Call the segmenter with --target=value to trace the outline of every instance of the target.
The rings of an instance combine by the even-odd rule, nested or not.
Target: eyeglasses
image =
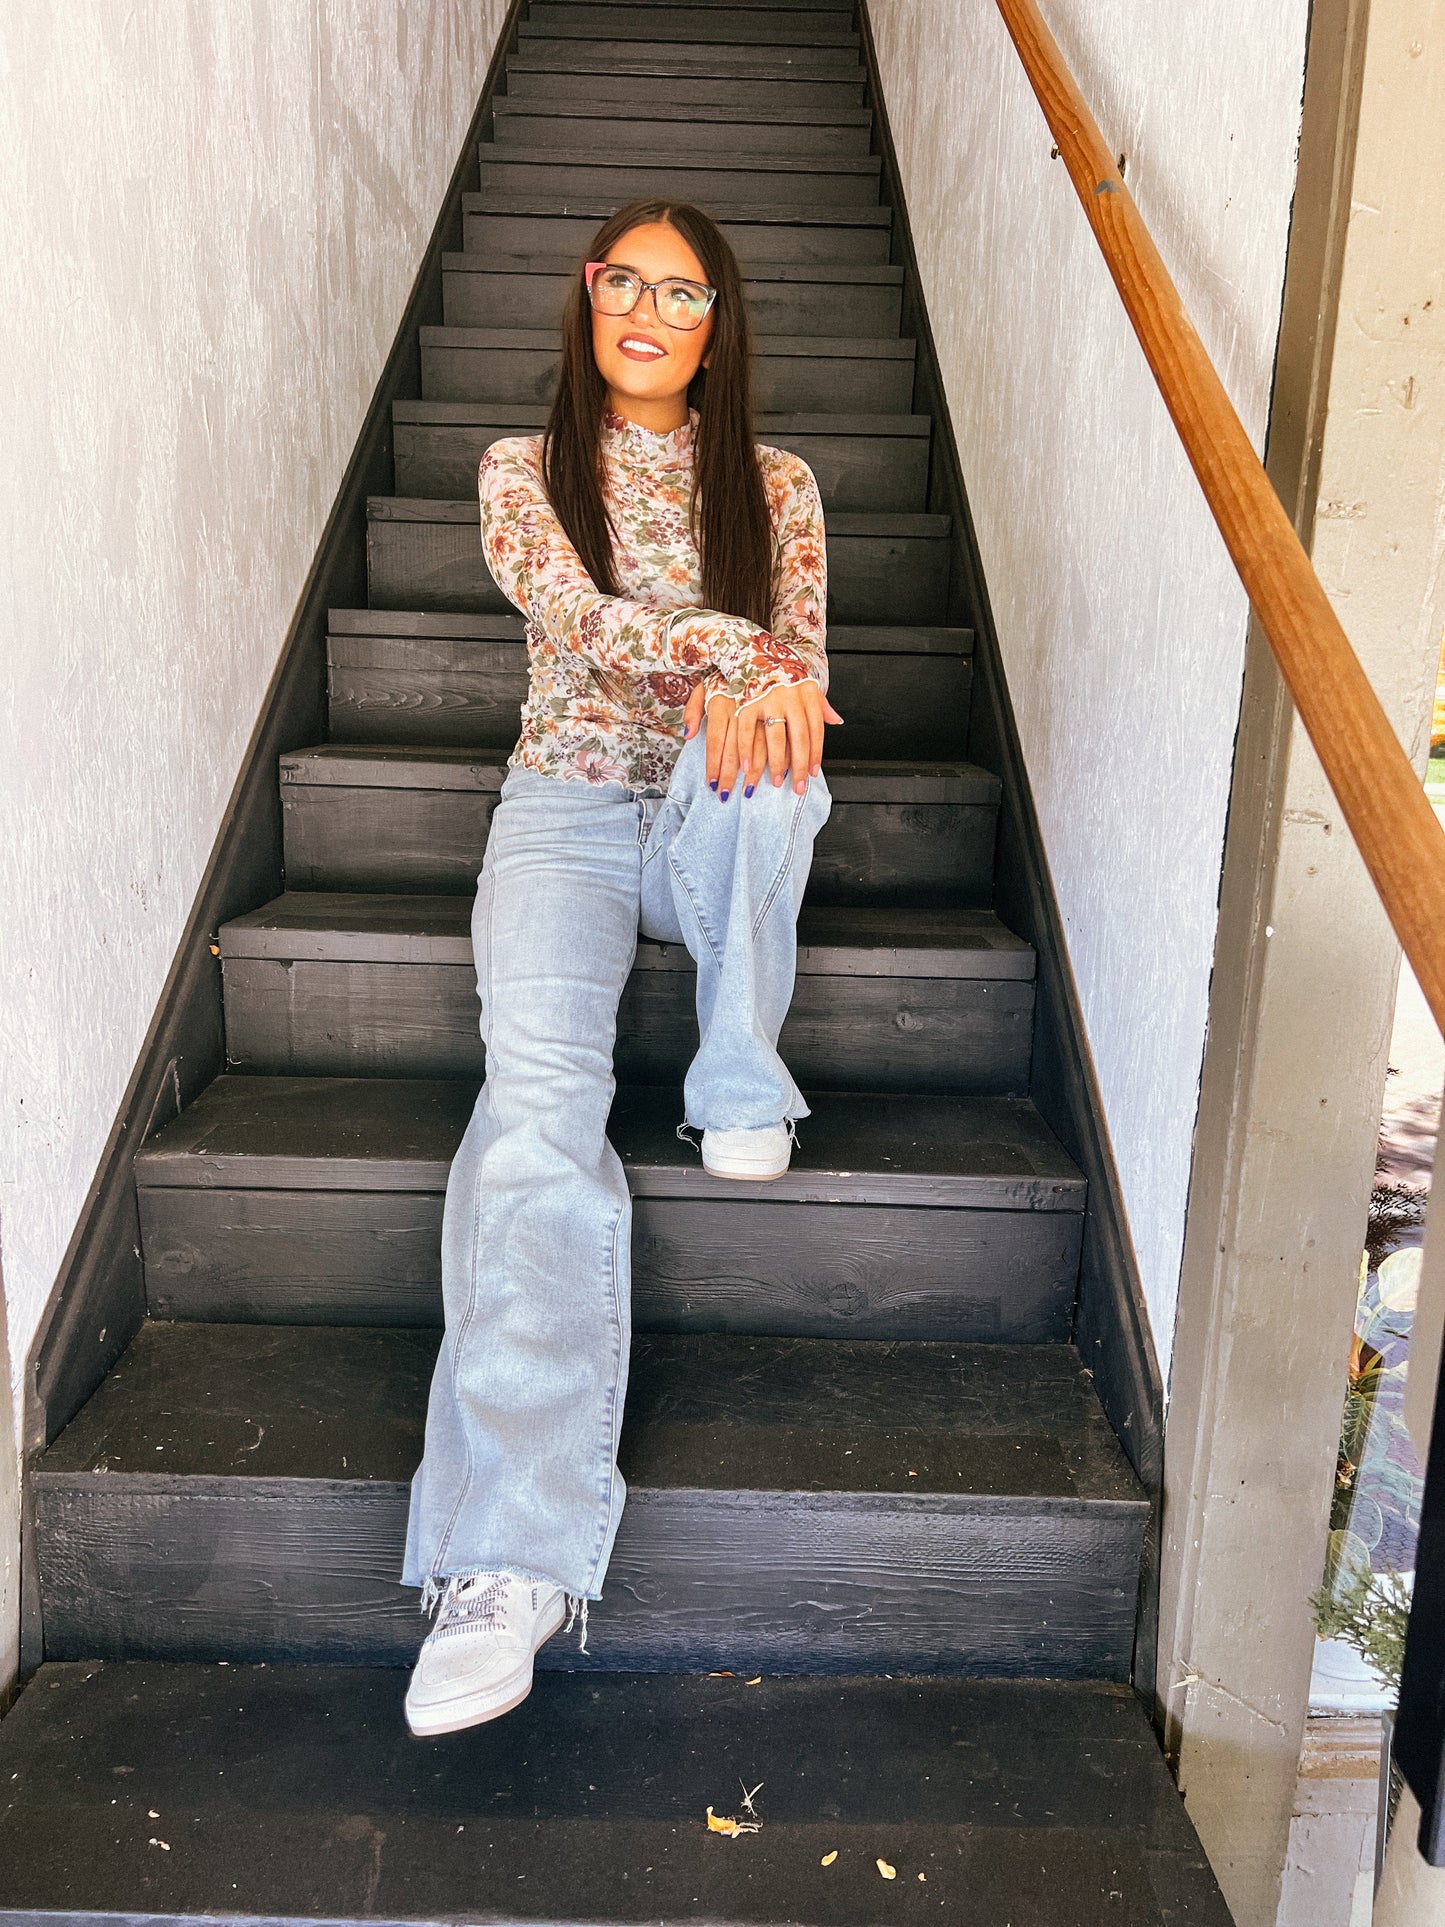
[[[587,262],[583,273],[592,309],[605,315],[622,316],[632,313],[645,292],[652,291],[658,319],[676,330],[691,331],[699,328],[716,299],[717,290],[705,284],[683,278],[670,277],[656,283],[647,282],[632,269],[603,262]]]

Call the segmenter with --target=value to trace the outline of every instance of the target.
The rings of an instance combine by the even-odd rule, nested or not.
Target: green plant
[[[1377,1574],[1364,1565],[1353,1565],[1335,1578],[1334,1586],[1322,1585],[1310,1598],[1316,1629],[1322,1638],[1339,1640],[1353,1647],[1396,1693],[1401,1679],[1411,1591],[1402,1576],[1392,1568]]]

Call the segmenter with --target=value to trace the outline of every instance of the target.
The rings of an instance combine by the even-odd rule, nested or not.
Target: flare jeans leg
[[[638,933],[685,944],[697,962],[700,1046],[684,1080],[686,1122],[701,1128],[752,1127],[807,1115],[807,1106],[775,1048],[794,984],[797,917],[816,835],[832,807],[824,778],[811,778],[804,797],[767,783],[723,803],[706,787],[702,736],[683,745],[665,797],[513,770],[494,813],[472,921],[487,1075],[448,1178],[442,1232],[442,1284],[446,1330],[431,1384],[423,1460],[413,1480],[402,1583],[414,1586],[464,1572],[503,1568],[547,1581],[582,1599],[598,1599],[626,1493],[616,1462],[630,1342],[630,1199],[621,1162],[606,1136],[619,1001],[635,957]]]

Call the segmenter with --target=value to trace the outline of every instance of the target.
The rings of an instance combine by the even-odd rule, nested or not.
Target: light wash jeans
[[[685,944],[697,963],[698,1050],[684,1082],[685,1121],[694,1128],[756,1128],[809,1113],[775,1046],[794,988],[797,918],[817,833],[832,808],[825,778],[811,777],[803,796],[764,777],[750,798],[737,789],[725,802],[706,787],[704,734],[684,743],[665,794],[512,770],[493,815],[472,922],[487,1076],[449,1176],[443,1221],[442,1272],[446,1329],[431,1386],[423,1460],[413,1480],[402,1584],[423,1587],[425,1607],[445,1577],[498,1568],[556,1584],[581,1603],[598,1597],[626,1495],[616,1459],[629,1357],[631,1201],[621,1162],[605,1133],[615,1085],[612,1060],[619,999],[635,958],[638,934]]]

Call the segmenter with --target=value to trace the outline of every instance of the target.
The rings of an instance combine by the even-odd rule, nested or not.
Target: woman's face
[[[687,391],[699,368],[706,365],[715,316],[711,310],[696,330],[681,330],[663,323],[656,312],[654,293],[645,290],[630,315],[614,316],[591,311],[594,358],[608,390],[609,406],[616,413],[656,432],[668,432],[687,421]],[[630,267],[648,284],[677,276],[707,285],[704,267],[682,236],[667,224],[651,223],[631,229],[605,253],[609,265]]]

